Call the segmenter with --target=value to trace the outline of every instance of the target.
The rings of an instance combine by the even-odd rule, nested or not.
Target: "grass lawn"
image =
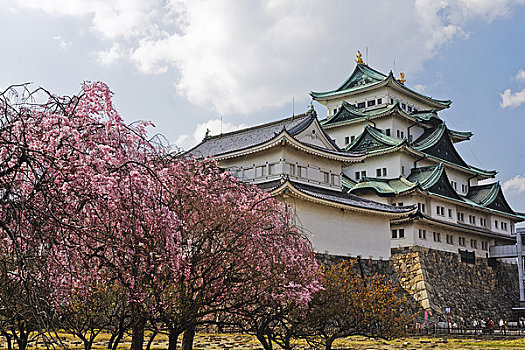
[[[518,339],[481,337],[477,338],[469,337],[408,337],[387,341],[356,336],[338,340],[334,345],[334,349],[357,349],[361,350],[378,349],[473,349],[495,349],[499,350],[510,349],[525,349],[525,338]],[[247,335],[239,334],[210,334],[198,333],[195,338],[194,349],[224,349],[243,350],[262,349],[255,338]],[[79,339],[67,334],[60,334],[63,348],[70,349],[83,349],[83,344]],[[158,335],[151,349],[167,349],[167,337],[163,335]],[[109,334],[100,334],[93,349],[105,349]],[[131,339],[127,336],[120,345],[118,349],[129,349]],[[43,343],[32,343],[28,349],[42,349],[46,348]],[[6,349],[7,347],[2,337],[0,337],[0,349]],[[300,342],[298,348],[303,349],[307,348],[304,343]]]

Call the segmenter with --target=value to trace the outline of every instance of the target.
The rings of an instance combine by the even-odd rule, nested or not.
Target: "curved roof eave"
[[[382,215],[390,217],[402,217],[416,212],[417,208],[413,207],[408,208],[404,211],[400,212],[390,212],[385,210],[379,209],[367,208],[363,206],[359,206],[347,204],[318,197],[308,193],[306,193],[292,184],[288,179],[282,185],[270,192],[271,196],[275,196],[283,193],[290,194],[305,200],[333,207],[375,215]],[[369,202],[383,206],[389,206],[384,204],[362,199],[364,203]]]
[[[321,157],[348,163],[360,162],[365,158],[365,154],[354,154],[348,153],[347,155],[342,152],[327,150],[323,150],[312,145],[301,142],[296,139],[285,130],[282,131],[269,140],[260,144],[251,146],[240,150],[212,155],[217,161],[234,158],[263,151],[270,148],[281,145],[283,141],[290,144],[292,146],[308,153],[317,155]]]

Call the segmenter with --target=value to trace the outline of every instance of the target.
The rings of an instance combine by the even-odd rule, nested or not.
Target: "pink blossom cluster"
[[[50,307],[57,309],[66,308],[75,300],[88,301],[93,293],[119,284],[135,313],[160,322],[180,323],[180,329],[220,312],[246,307],[262,300],[280,302],[292,301],[304,306],[319,287],[316,277],[316,264],[308,241],[294,224],[290,213],[275,200],[255,187],[239,182],[219,168],[213,160],[196,160],[173,156],[166,149],[149,141],[146,132],[149,122],[127,126],[113,107],[111,90],[103,83],[84,83],[81,94],[72,98],[50,96],[48,104],[38,105],[14,103],[6,93],[0,101],[0,259],[10,266],[5,273],[10,282],[45,290]]]

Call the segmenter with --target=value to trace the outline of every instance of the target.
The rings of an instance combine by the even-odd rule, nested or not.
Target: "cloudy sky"
[[[465,159],[473,165],[500,171],[496,179],[503,183],[508,198],[517,210],[525,211],[525,0],[399,0],[395,1],[275,0],[187,0],[1,0],[0,29],[1,66],[0,89],[16,83],[31,82],[59,94],[70,95],[77,93],[83,81],[105,80],[115,93],[116,106],[127,121],[150,120],[157,126],[151,133],[161,133],[173,143],[186,149],[202,139],[207,128],[214,133],[256,124],[291,115],[293,99],[296,113],[306,110],[309,100],[308,91],[323,91],[337,87],[353,69],[356,50],[368,51],[368,65],[386,73],[390,70],[406,73],[407,85],[433,97],[454,100],[452,107],[441,114],[452,129],[474,131],[473,140],[458,146]],[[322,105],[315,105],[319,115],[326,113]]]

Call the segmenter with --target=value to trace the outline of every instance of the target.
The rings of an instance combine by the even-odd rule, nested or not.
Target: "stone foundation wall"
[[[444,318],[444,307],[451,307],[451,319],[459,324],[471,325],[474,318],[481,319],[491,318],[496,321],[502,318],[507,320],[512,317],[512,307],[516,306],[519,299],[517,265],[496,262],[490,266],[489,259],[477,258],[474,264],[462,262],[459,254],[428,249],[420,247],[393,250],[392,257],[394,268],[401,285],[424,309],[429,311],[432,322]]]
[[[376,273],[386,275],[403,289],[405,293],[415,303],[410,307],[415,311],[427,310],[430,317],[429,322],[436,322],[444,319],[444,307],[451,307],[450,319],[460,325],[471,326],[474,318],[480,320],[488,317],[494,320],[504,319],[510,320],[512,316],[512,308],[518,304],[519,297],[517,265],[498,262],[489,265],[489,259],[477,258],[474,264],[462,262],[459,254],[420,247],[404,248],[392,249],[392,260],[379,260],[361,259],[361,266],[357,263],[354,265],[357,273],[361,273],[361,268],[365,277]],[[318,254],[318,260],[328,264],[337,263],[350,257],[333,256]],[[420,313],[422,322],[424,313]]]

